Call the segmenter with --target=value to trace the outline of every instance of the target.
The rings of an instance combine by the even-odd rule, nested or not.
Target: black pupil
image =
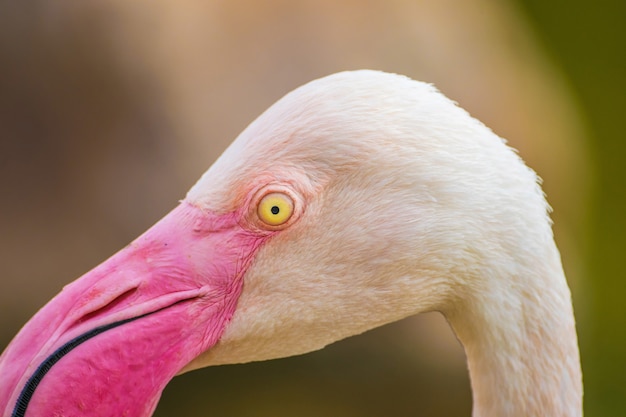
[[[272,206],[271,209],[271,213],[275,215],[277,215],[278,214],[280,210],[278,206]]]

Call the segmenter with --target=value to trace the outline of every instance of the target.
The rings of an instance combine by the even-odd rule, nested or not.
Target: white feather
[[[303,210],[300,218],[261,249],[247,275],[237,311],[219,344],[190,365],[187,369],[214,364],[261,360],[309,352],[343,338],[410,315],[435,310],[443,312],[466,349],[474,394],[474,416],[581,416],[582,385],[570,295],[552,235],[547,204],[534,173],[505,142],[430,85],[401,76],[371,71],[357,71],[336,74],[307,84],[284,97],[253,122],[189,192],[188,201],[217,212],[233,211],[246,202],[246,191],[267,182],[289,186],[298,197],[295,204]]]

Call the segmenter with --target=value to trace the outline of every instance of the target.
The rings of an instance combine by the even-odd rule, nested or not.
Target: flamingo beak
[[[256,251],[266,237],[240,227],[238,213],[220,214],[210,213],[183,201],[179,206],[128,246],[94,269],[67,286],[26,324],[0,357],[0,416],[150,416],[167,382],[190,361],[216,344],[234,313],[242,287],[243,277]]]

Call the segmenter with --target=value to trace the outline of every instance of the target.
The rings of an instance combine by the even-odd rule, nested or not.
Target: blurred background
[[[243,128],[278,98],[304,82],[341,70],[363,68],[387,70],[432,83],[511,143],[544,180],[544,188],[554,209],[555,232],[574,297],[584,372],[586,414],[592,416],[626,416],[626,275],[622,264],[626,251],[626,138],[624,132],[626,85],[626,1],[461,0],[317,1],[92,0],[88,2],[31,0],[22,2],[0,1],[0,349],[4,348],[29,317],[66,284],[114,253],[168,212]],[[471,396],[463,352],[443,319],[435,313],[411,318],[338,343],[314,354],[268,362],[210,368],[179,376],[167,388],[155,415],[164,416],[470,416]]]

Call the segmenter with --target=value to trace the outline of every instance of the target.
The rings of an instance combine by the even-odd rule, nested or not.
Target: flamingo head
[[[545,203],[534,174],[496,135],[429,85],[400,76],[371,71],[339,73],[310,83],[286,95],[249,126],[191,189],[180,205],[130,245],[68,286],[32,318],[0,357],[0,407],[3,416],[104,415],[150,416],[166,383],[177,373],[204,366],[269,359],[309,352],[346,337],[416,313],[433,310],[459,315],[481,306],[484,298],[508,285],[494,278],[519,266],[518,257],[531,262],[537,242],[551,238]]]

